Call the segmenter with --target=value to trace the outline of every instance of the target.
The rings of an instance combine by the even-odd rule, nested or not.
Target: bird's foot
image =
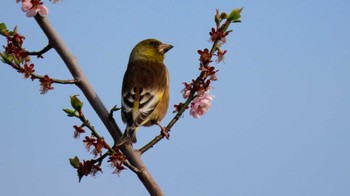
[[[171,135],[167,132],[165,127],[161,127],[161,135],[162,135],[167,139],[169,140],[170,136]]]
[[[161,131],[161,135],[162,135],[167,139],[169,140],[170,136],[170,135],[166,130],[166,128],[162,126],[159,122],[155,123],[160,127]]]
[[[114,105],[112,109],[111,109],[108,117],[111,119],[113,118],[113,113],[116,111],[120,110],[122,108],[118,108],[116,104],[115,107]]]

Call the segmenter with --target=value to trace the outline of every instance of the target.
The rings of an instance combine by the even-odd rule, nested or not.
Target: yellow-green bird
[[[163,43],[155,39],[147,39],[138,43],[131,52],[128,65],[123,79],[122,92],[122,109],[121,114],[123,122],[127,125],[124,134],[121,140],[121,144],[127,141],[136,143],[136,135],[137,129],[141,126],[151,126],[155,124],[161,127],[161,133],[168,138],[168,134],[160,124],[160,122],[164,117],[168,109],[169,99],[169,76],[168,71],[164,63],[164,57],[166,52],[173,48],[173,46],[168,44]]]

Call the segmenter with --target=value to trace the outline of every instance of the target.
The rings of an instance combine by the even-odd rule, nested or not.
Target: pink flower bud
[[[185,99],[189,97],[191,91],[189,90],[185,90],[184,88],[183,93],[183,98],[185,98]]]

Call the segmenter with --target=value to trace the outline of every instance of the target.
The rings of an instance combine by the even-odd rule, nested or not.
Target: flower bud
[[[76,156],[74,157],[69,159],[71,166],[77,169],[79,167],[80,161],[78,157]]]
[[[240,19],[241,15],[241,10],[242,12],[243,8],[239,9],[233,9],[227,18],[227,19],[232,21],[234,22]]]
[[[1,34],[6,32],[7,31],[7,27],[6,27],[5,23],[0,23],[0,32]]]
[[[82,108],[83,104],[84,103],[80,101],[77,97],[79,95],[74,95],[70,97],[71,101],[71,105],[75,110],[80,111]]]
[[[220,23],[220,17],[219,10],[216,10],[215,18],[214,19],[216,24],[219,25]]]
[[[226,19],[227,17],[227,13],[223,12],[222,14],[221,12],[220,18],[222,19]]]

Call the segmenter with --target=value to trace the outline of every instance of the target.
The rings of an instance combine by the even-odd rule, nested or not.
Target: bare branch
[[[52,46],[49,44],[46,46],[41,50],[36,52],[37,51],[31,51],[33,52],[27,51],[28,56],[29,55],[34,55],[38,57],[39,58],[43,58],[43,57],[42,55],[47,52],[51,49],[52,49]]]
[[[66,80],[54,78],[49,78],[52,79],[53,83],[64,84],[76,84],[77,82],[77,80]],[[32,78],[41,79],[45,77],[40,75],[33,73],[31,75]]]
[[[49,78],[52,79],[53,83],[62,84],[76,84],[77,82],[77,80],[69,80],[68,78],[68,80],[53,78]],[[5,63],[9,65],[13,68],[20,72],[20,71],[24,68],[19,65],[18,65],[13,62],[7,62]],[[38,74],[32,73],[31,72],[30,77],[33,79],[42,79],[45,77],[43,76]]]

